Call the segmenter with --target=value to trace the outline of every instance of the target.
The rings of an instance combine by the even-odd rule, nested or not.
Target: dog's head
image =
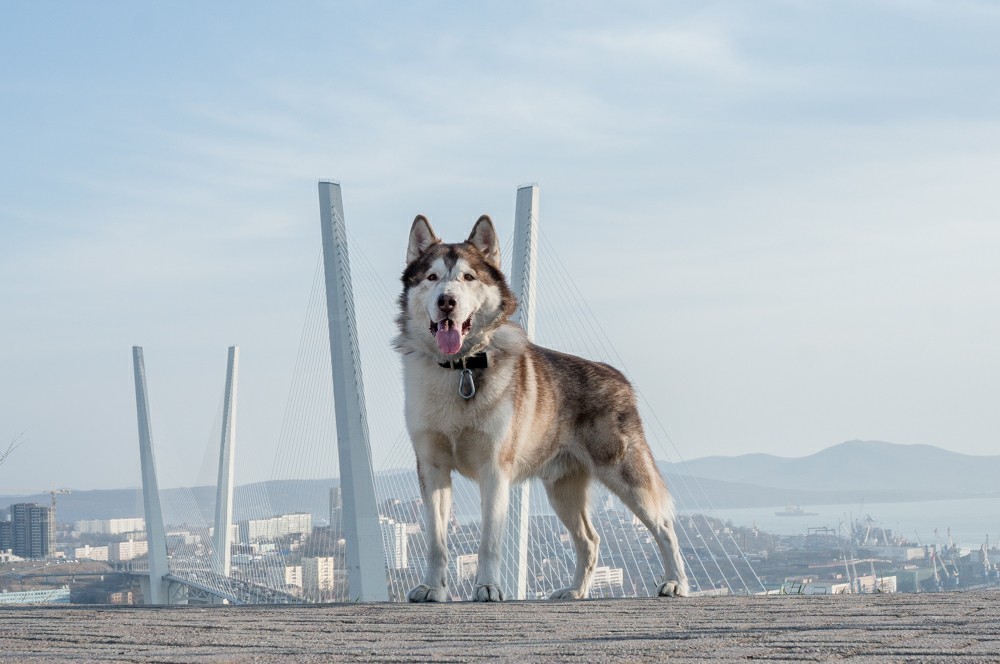
[[[402,275],[403,291],[400,300],[401,313],[398,320],[402,334],[397,344],[403,351],[423,351],[441,360],[457,359],[482,350],[489,342],[491,336],[516,310],[517,302],[500,269],[500,245],[492,220],[485,214],[476,222],[468,239],[462,243],[444,244],[435,234],[426,218],[419,214],[412,224],[406,256],[407,265]]]

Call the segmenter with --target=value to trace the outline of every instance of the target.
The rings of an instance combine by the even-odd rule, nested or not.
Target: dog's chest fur
[[[508,362],[473,372],[477,393],[468,401],[459,395],[460,370],[445,369],[420,357],[408,356],[403,359],[407,425],[415,446],[429,449],[417,449],[418,457],[425,453],[438,462],[474,479],[478,479],[483,467],[496,465],[502,448],[509,439],[516,405],[510,385],[513,363]]]

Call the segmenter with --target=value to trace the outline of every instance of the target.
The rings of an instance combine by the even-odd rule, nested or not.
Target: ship
[[[788,506],[783,511],[775,512],[775,516],[790,517],[816,516],[819,514],[815,512],[807,512],[799,506]]]

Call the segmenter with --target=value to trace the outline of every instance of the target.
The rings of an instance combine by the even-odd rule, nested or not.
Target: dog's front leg
[[[500,562],[503,546],[502,538],[505,532],[509,498],[510,481],[499,469],[494,468],[485,472],[480,478],[480,486],[482,509],[482,529],[478,560],[478,570],[472,600],[485,602],[502,601],[505,597],[500,585]]]
[[[418,459],[417,468],[425,510],[427,549],[427,566],[424,583],[412,589],[408,594],[408,601],[413,602],[443,602],[448,600],[447,585],[447,572],[448,558],[447,531],[452,501],[451,474],[450,470],[428,462],[421,463]]]

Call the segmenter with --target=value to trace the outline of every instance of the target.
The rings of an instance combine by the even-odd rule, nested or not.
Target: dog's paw
[[[661,597],[685,597],[688,593],[687,585],[674,580],[662,582],[657,588],[657,595]]]
[[[432,587],[425,584],[421,584],[409,591],[407,598],[409,602],[419,603],[428,602],[444,602],[448,601],[447,592],[445,587]]]
[[[479,584],[475,586],[472,597],[472,601],[481,602],[497,602],[504,601],[505,597],[503,592],[498,586],[491,584]]]
[[[552,593],[548,598],[552,600],[567,600],[580,599],[586,596],[578,589],[574,588],[562,588]]]

